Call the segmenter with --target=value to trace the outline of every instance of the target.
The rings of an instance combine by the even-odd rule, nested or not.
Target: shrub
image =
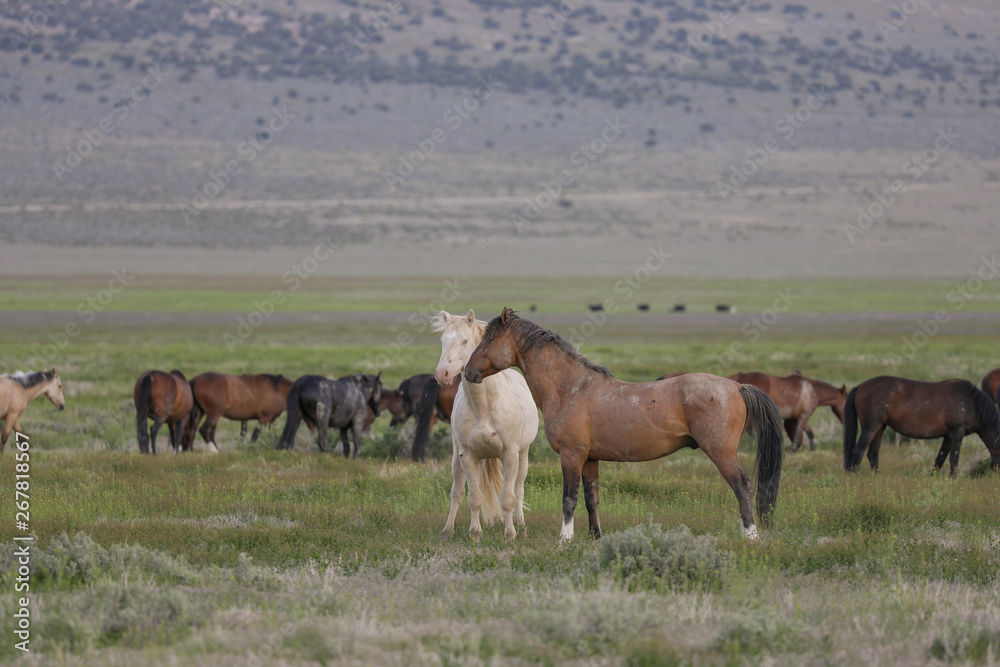
[[[976,623],[971,623],[966,619],[953,621],[944,628],[942,634],[935,638],[928,650],[929,656],[935,660],[949,662],[967,662],[977,664],[992,662],[1000,653],[1000,631],[994,628],[988,628]]]
[[[596,551],[585,558],[581,570],[581,581],[594,583],[601,572],[610,573],[616,581],[630,591],[647,590],[717,590],[722,588],[732,570],[733,553],[716,547],[710,536],[695,537],[687,526],[682,525],[671,531],[665,533],[659,525],[652,524],[637,526],[616,534],[606,535],[596,547]]]
[[[774,654],[791,650],[802,643],[802,629],[798,625],[780,618],[772,609],[751,609],[737,612],[728,627],[719,634],[715,641],[716,648],[733,656],[755,655],[767,651]]]

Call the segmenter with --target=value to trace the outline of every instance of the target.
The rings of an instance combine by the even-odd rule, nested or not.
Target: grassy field
[[[579,509],[575,542],[559,545],[561,473],[542,433],[532,447],[526,494],[528,527],[510,544],[494,524],[476,546],[465,536],[466,508],[454,539],[441,540],[450,486],[447,426],[435,431],[436,457],[424,466],[397,459],[405,438],[379,419],[357,462],[319,454],[302,430],[294,452],[274,452],[277,429],[252,446],[239,440],[235,423],[220,424],[221,454],[140,456],[136,453],[132,383],[142,369],[178,367],[190,376],[205,370],[345,374],[369,363],[383,367],[386,386],[433,367],[440,351],[433,334],[409,322],[440,289],[440,282],[415,280],[401,288],[377,281],[347,285],[331,300],[316,282],[281,306],[285,320],[264,324],[231,353],[222,337],[269,287],[262,279],[195,290],[185,283],[127,291],[58,351],[68,407],[58,413],[41,398],[20,420],[31,438],[32,664],[128,665],[383,664],[391,665],[566,664],[988,664],[1000,656],[998,477],[981,472],[986,452],[978,438],[968,437],[957,479],[929,475],[938,442],[885,443],[880,474],[843,472],[839,425],[825,408],[812,419],[818,450],[787,454],[774,526],[753,545],[740,538],[736,500],[714,467],[702,453],[688,450],[654,463],[602,465],[601,513],[605,537],[598,545],[585,537],[585,510]],[[616,313],[586,339],[583,350],[622,379],[645,380],[672,370],[762,370],[784,375],[793,368],[841,385],[889,372],[919,378],[966,377],[975,382],[998,363],[993,324],[955,318],[907,357],[903,350],[922,314],[946,307],[951,281],[898,282],[877,290],[845,290],[823,280],[790,283],[807,296],[753,340],[740,329],[768,309],[785,282],[741,282],[650,282],[643,298],[710,305],[725,293],[741,312],[676,323],[656,314]],[[24,278],[0,284],[6,322],[0,326],[0,369],[34,365],[47,339],[101,283],[64,286]],[[605,280],[546,282],[532,292],[540,320],[564,334],[588,321],[581,304],[609,289]],[[0,611],[8,628],[16,608],[13,524],[8,522],[0,555]],[[516,283],[471,285],[453,310],[475,305],[486,318],[510,294],[531,286]],[[193,319],[144,324],[144,312],[175,314],[193,311]],[[12,481],[16,464],[9,450],[0,459],[0,476]],[[353,310],[356,314],[328,323],[309,316]],[[13,522],[14,497],[2,495],[0,513]],[[0,645],[0,662],[18,656],[10,639]],[[47,318],[45,326],[18,321],[33,312]],[[721,367],[734,343],[741,343],[729,369]],[[750,439],[741,463],[753,466]],[[912,315],[886,321],[890,309]],[[383,313],[364,311],[365,304],[379,303]],[[392,347],[404,331],[413,341]]]

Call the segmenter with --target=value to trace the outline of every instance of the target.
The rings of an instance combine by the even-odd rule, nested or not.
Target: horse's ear
[[[513,314],[513,310],[508,307],[504,307],[502,311],[500,316],[500,320],[502,324],[507,324],[509,320],[511,315]]]
[[[472,325],[476,322],[476,317],[473,309],[470,309],[467,314],[465,318],[468,324]]]
[[[847,385],[842,385],[841,389],[840,390],[841,393],[845,394],[847,393],[846,386]]]
[[[432,317],[430,322],[432,331],[443,331],[445,328],[451,316],[447,312],[442,310]]]
[[[378,371],[380,372],[376,375],[376,380],[380,380],[382,373],[382,371]]]

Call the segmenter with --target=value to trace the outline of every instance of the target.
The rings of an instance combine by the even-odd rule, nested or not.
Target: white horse
[[[523,527],[525,523],[523,511],[524,483],[527,472],[529,446],[537,435],[539,423],[538,411],[523,376],[514,370],[506,370],[483,380],[481,384],[462,382],[456,396],[451,418],[453,444],[451,506],[443,532],[450,537],[454,532],[454,524],[467,482],[471,514],[470,535],[477,543],[481,536],[480,510],[486,526],[504,516],[506,538],[515,539],[514,518]],[[467,359],[482,339],[486,322],[477,319],[471,309],[464,317],[440,311],[432,320],[433,331],[441,331],[442,353],[434,375],[438,383],[447,386],[462,372]]]

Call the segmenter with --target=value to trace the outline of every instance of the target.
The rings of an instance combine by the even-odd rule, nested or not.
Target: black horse
[[[412,449],[412,457],[414,461],[424,461],[431,430],[439,420],[449,423],[456,394],[461,383],[458,377],[450,386],[440,387],[432,374],[418,374],[404,380],[399,386],[398,390],[402,396],[403,405],[407,415],[399,424],[411,415],[416,419],[416,427]],[[394,418],[392,426],[398,421]]]
[[[380,409],[382,387],[380,377],[359,373],[334,380],[316,375],[306,375],[296,379],[289,390],[286,407],[286,422],[277,449],[292,449],[299,424],[302,418],[317,425],[317,444],[322,452],[330,452],[327,436],[327,426],[339,428],[345,457],[351,455],[347,432],[350,428],[354,445],[353,458],[357,458],[360,448],[360,437],[369,408],[378,416]]]
[[[970,382],[960,379],[952,379],[939,382],[924,382],[889,376],[881,376],[864,381],[847,395],[844,413],[844,469],[856,472],[866,449],[872,469],[877,471],[880,444],[886,426],[910,438],[921,439],[944,438],[934,464],[935,470],[939,470],[950,453],[950,471],[953,476],[956,472],[963,437],[975,432],[983,440],[991,456],[991,468],[1000,468],[1000,412],[987,395]],[[862,431],[858,437],[858,421]]]

